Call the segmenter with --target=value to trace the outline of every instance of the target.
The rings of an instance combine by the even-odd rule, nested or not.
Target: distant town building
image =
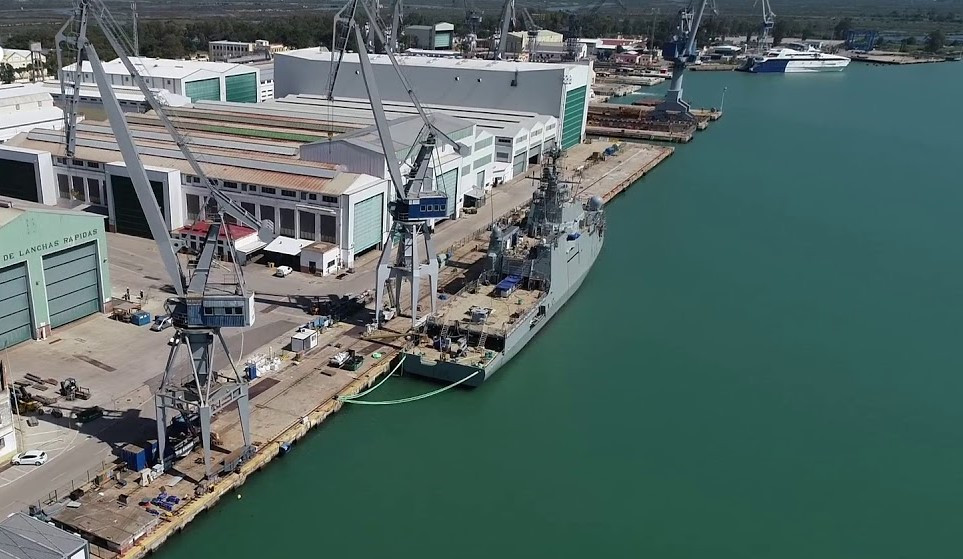
[[[404,28],[404,34],[408,39],[408,46],[420,49],[433,50],[439,49],[444,50],[451,50],[453,47],[454,25],[446,22],[440,22],[434,25],[410,25]]]
[[[34,51],[22,49],[12,49],[0,48],[0,63],[12,66],[15,71],[20,72],[27,68],[32,64],[34,64],[42,68],[46,60],[46,56],[39,51],[39,43],[37,43],[37,49]]]
[[[144,78],[150,88],[164,89],[172,93],[188,97],[191,101],[210,100],[255,103],[259,101],[259,72],[256,67],[220,62],[162,59],[142,57],[129,58]],[[126,87],[137,86],[119,58],[104,63],[104,69],[112,85]],[[67,83],[72,83],[77,77],[82,84],[95,84],[89,61],[84,61],[81,73],[77,76],[75,63],[62,68],[61,74]]]
[[[289,50],[285,45],[272,43],[265,40],[257,40],[253,42],[220,40],[209,42],[209,57],[212,62],[230,62],[243,61],[250,58],[271,59],[275,54]]]
[[[36,128],[59,130],[63,128],[63,111],[54,105],[54,98],[44,88],[41,84],[11,84],[0,86],[0,144],[22,132]]]
[[[529,53],[529,44],[532,39],[526,31],[509,32],[506,42],[506,52],[516,54]],[[563,35],[553,31],[543,29],[537,31],[537,35],[534,39],[537,46],[563,45]]]

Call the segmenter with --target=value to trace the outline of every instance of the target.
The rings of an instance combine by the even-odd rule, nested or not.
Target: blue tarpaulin
[[[495,290],[500,296],[506,296],[512,293],[518,286],[522,280],[521,276],[514,275],[510,275],[496,285]]]

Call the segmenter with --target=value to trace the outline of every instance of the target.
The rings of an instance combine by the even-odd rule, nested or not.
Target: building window
[[[261,192],[264,194],[268,194],[272,195],[276,194],[276,192],[275,188],[267,187],[262,187]]]
[[[72,159],[71,162],[72,165],[80,167],[84,166],[84,162],[82,160],[76,159]]]
[[[322,195],[322,201],[327,203],[336,204],[338,203],[338,197],[334,196],[324,195]]]
[[[496,161],[501,162],[508,162],[509,160],[509,154],[505,153],[497,153],[496,156]]]
[[[200,199],[198,195],[192,194],[186,194],[188,220],[195,221],[200,219]]]
[[[307,200],[307,193],[303,192],[301,192],[300,195],[301,200]]]
[[[93,178],[87,178],[87,183],[89,195],[89,201],[91,204],[102,205],[106,205],[103,199],[101,187],[102,187],[102,183],[99,179]]]
[[[331,243],[336,243],[336,219],[334,216],[324,215],[319,215],[320,221],[320,235],[318,240]]]
[[[297,192],[292,190],[281,190],[281,195],[287,197],[296,198],[297,196]]]
[[[308,199],[314,201],[318,200],[317,199],[317,195],[313,193],[309,194],[308,195]]]
[[[90,161],[86,161],[86,166],[90,168],[100,169],[101,168],[101,164],[97,162]]]
[[[225,180],[224,185],[225,188],[236,189],[238,188],[238,184],[236,182],[226,181]]]
[[[75,199],[83,201],[87,201],[84,182],[84,177],[72,176],[73,189],[72,194]]]
[[[273,223],[276,223],[275,212],[274,208],[270,206],[264,205],[260,205],[260,214],[259,219],[263,221],[265,220],[269,220]]]
[[[59,197],[65,199],[71,199],[70,190],[70,185],[69,176],[62,174],[57,174],[58,181],[58,185]]]
[[[314,240],[316,239],[315,226],[316,218],[316,214],[309,212],[299,211],[299,237],[303,239]]]
[[[295,210],[288,208],[279,208],[280,220],[278,231],[282,235],[290,237],[295,237]]]
[[[67,159],[63,157],[59,157],[55,160],[57,160],[57,163],[63,165],[67,165]]]

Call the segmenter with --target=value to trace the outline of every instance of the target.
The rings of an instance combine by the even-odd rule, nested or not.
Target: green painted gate
[[[454,215],[457,203],[457,191],[458,169],[456,168],[439,176],[437,180],[437,190],[445,193],[448,199],[447,206],[447,215],[450,217]]]
[[[43,260],[44,280],[46,290],[51,327],[55,328],[100,311],[101,307],[98,267],[97,246],[96,241],[45,256]]]
[[[360,202],[356,203],[354,209],[354,226],[353,239],[354,251],[356,255],[382,242],[383,220],[383,194],[379,194]]]
[[[29,289],[25,264],[20,264],[0,269],[0,349],[13,346],[32,337],[32,332],[29,302]]]

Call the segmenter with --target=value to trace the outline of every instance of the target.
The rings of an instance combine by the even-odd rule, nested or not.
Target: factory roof
[[[227,224],[226,227],[222,227],[218,235],[218,239],[227,239],[229,232],[231,238],[236,241],[257,233],[255,230],[246,226],[235,224]],[[201,237],[206,236],[211,226],[210,222],[201,220],[196,222],[191,225],[177,229],[175,233],[182,235],[191,235]]]
[[[475,124],[479,130],[484,130],[496,136],[513,136],[523,129],[533,129],[556,121],[555,117],[530,112],[499,109],[479,108],[470,108],[433,104],[422,104],[430,114],[440,115]],[[288,110],[298,114],[311,112],[322,114],[338,122],[368,127],[374,122],[369,99],[338,97],[331,101],[322,96],[302,94],[289,96],[259,104],[258,110],[266,109],[279,111]],[[384,100],[383,105],[387,117],[390,121],[418,114],[412,102]]]
[[[442,58],[418,56],[406,56],[402,54],[396,58],[400,66],[411,66],[473,70],[510,72],[541,71],[553,71],[566,70],[578,65],[507,61],[503,60],[461,59]],[[330,62],[334,55],[330,52],[321,52],[316,48],[306,48],[276,54],[276,57],[293,57],[324,62]],[[385,65],[390,63],[388,56],[383,54],[368,55],[371,63]],[[345,53],[342,62],[358,64],[359,58],[357,53]]]
[[[198,149],[193,143],[195,155],[209,177],[231,182],[255,184],[283,189],[337,195],[351,191],[355,186],[368,184],[372,178],[357,174],[338,171],[335,165],[295,159],[283,159],[262,154],[244,157],[236,150],[208,148]],[[122,163],[122,156],[108,128],[99,130],[91,126],[83,126],[78,129],[76,159],[104,163]],[[153,168],[173,169],[192,176],[193,170],[170,140],[158,142],[137,138],[138,151],[145,165]],[[62,133],[42,130],[34,130],[14,137],[6,145],[49,152],[56,157],[65,157],[65,147],[62,142]]]
[[[146,77],[160,77],[173,79],[198,78],[204,78],[219,75],[228,75],[248,73],[255,70],[251,67],[233,63],[189,60],[179,60],[142,57],[130,57],[130,60],[142,75]],[[105,72],[109,75],[131,75],[118,57],[117,59],[103,63]],[[83,61],[83,72],[88,73],[92,71],[89,61]],[[64,66],[63,71],[76,71],[76,63]]]
[[[144,96],[136,86],[129,86],[113,85],[112,88],[119,101],[145,102]],[[173,93],[165,89],[152,89],[160,101],[169,107],[187,105],[191,98]],[[100,91],[94,83],[80,85],[80,92],[82,97],[97,99],[101,98]],[[60,97],[60,81],[49,80],[38,84],[48,95]],[[66,95],[73,95],[73,85],[66,84],[65,89]]]
[[[22,513],[16,512],[0,522],[0,557],[18,559],[60,559],[64,557],[70,557],[80,550],[85,549],[87,545],[83,539],[58,528]]]

